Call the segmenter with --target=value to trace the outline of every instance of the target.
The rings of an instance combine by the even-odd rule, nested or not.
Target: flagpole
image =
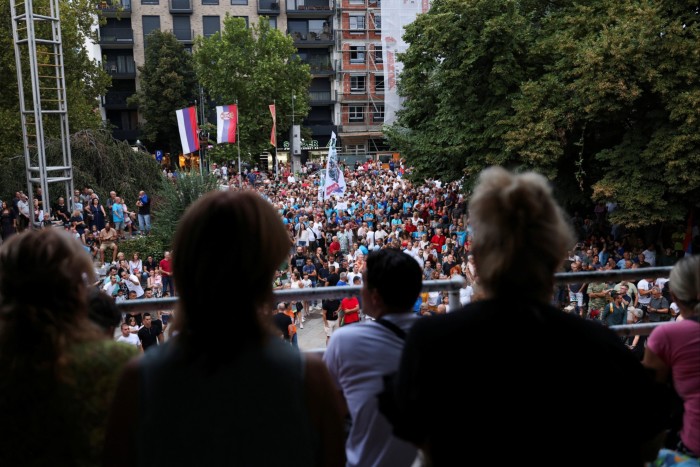
[[[241,166],[240,145],[240,125],[239,114],[240,114],[238,105],[238,101],[236,98],[236,126],[238,154],[239,181],[239,188],[242,189],[242,177]]]
[[[198,153],[199,162],[200,176],[203,176],[202,159],[202,153],[200,136],[198,131],[195,135],[195,136],[198,140],[200,144],[199,155]],[[199,117],[199,112],[197,112],[198,107],[198,103],[196,99],[195,100],[195,114],[198,120],[199,120],[200,116]]]
[[[279,177],[279,167],[278,158],[277,147],[276,120],[276,115],[275,117],[275,122],[273,122],[273,125],[275,125],[275,160],[274,159],[275,167],[275,178],[278,179]],[[276,101],[277,100],[273,99],[273,103],[276,113]]]

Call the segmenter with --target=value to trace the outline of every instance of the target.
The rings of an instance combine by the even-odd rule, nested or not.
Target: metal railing
[[[650,278],[668,277],[673,267],[655,267],[624,270],[598,271],[570,273],[557,273],[554,277],[557,284],[610,281],[620,282],[624,280]],[[360,295],[361,286],[338,286],[307,289],[293,289],[277,290],[273,292],[275,302],[326,299],[334,299]],[[454,311],[460,308],[459,295],[459,289],[465,286],[465,280],[461,278],[454,278],[449,280],[423,281],[422,292],[441,291],[447,291],[449,299],[448,311]],[[169,311],[174,309],[177,302],[177,297],[145,300],[141,299],[118,303],[120,310],[128,312]],[[644,323],[629,325],[610,326],[612,330],[621,336],[640,335],[648,335],[657,327],[668,323]]]

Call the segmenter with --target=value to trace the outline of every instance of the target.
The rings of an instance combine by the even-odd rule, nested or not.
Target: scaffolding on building
[[[358,143],[348,144],[343,140],[343,152],[346,156],[363,153],[375,159],[378,154],[387,150],[377,143],[383,139],[382,125],[384,118],[384,99],[378,95],[383,92],[384,71],[381,42],[381,0],[354,0],[345,7],[340,1],[337,10],[336,47],[341,57],[338,69],[339,82],[340,120],[342,127],[341,135],[349,139],[355,137],[364,137],[367,145],[364,149],[357,147]],[[351,112],[351,107],[362,107],[362,113]],[[364,68],[349,66],[354,61],[358,64],[364,64]],[[382,83],[381,91],[377,91],[377,83]],[[347,23],[344,24],[344,14],[348,16]],[[356,119],[359,124],[353,124],[350,119]],[[356,129],[356,132],[346,130],[349,128]],[[352,47],[363,47],[363,49],[352,49]],[[353,58],[353,54],[362,56]],[[347,35],[353,35],[348,40]]]
[[[72,206],[73,181],[64,62],[61,34],[59,0],[22,1],[10,0],[13,39],[18,85],[27,186],[30,206],[33,206],[35,184],[41,189],[42,208],[46,220],[51,216],[51,208],[49,184],[63,183],[66,203]],[[46,141],[48,133],[60,135],[60,155],[47,161]],[[30,209],[31,222],[37,222],[34,209]]]

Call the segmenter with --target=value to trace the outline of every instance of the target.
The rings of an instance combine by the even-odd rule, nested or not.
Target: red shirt
[[[163,259],[159,262],[159,266],[165,275],[170,276],[172,275],[172,269],[170,260]]]
[[[431,243],[438,246],[438,249],[441,250],[442,246],[445,244],[446,238],[444,235],[434,235],[431,239]]]
[[[341,247],[339,242],[337,241],[333,241],[329,246],[329,253],[334,254],[335,254],[340,251]]]
[[[412,223],[406,223],[404,229],[406,232],[411,233],[416,232],[417,230],[417,226]]]
[[[355,297],[348,297],[341,300],[341,310],[345,311],[353,309],[359,307],[359,300]],[[344,324],[349,324],[357,322],[360,320],[359,313],[359,309],[358,311],[347,313],[346,311],[344,318]]]

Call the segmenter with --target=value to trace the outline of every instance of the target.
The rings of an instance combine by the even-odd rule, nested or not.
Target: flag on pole
[[[276,139],[276,109],[274,104],[268,106],[271,113],[273,122],[270,139],[270,143],[273,147],[277,148]]]
[[[238,115],[237,104],[231,105],[216,106],[217,120],[217,143],[236,143],[236,138]]]
[[[183,153],[186,154],[192,153],[200,149],[200,146],[198,132],[199,131],[197,121],[196,108],[193,106],[187,108],[176,110],[176,114]]]
[[[324,200],[330,198],[333,194],[339,197],[343,196],[346,188],[346,184],[344,179],[344,175],[338,164],[337,158],[336,141],[336,134],[332,132],[329,144],[329,149],[327,165],[325,173],[324,188],[323,196]]]

